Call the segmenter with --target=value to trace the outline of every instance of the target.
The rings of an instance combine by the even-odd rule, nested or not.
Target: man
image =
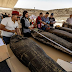
[[[9,17],[11,17],[9,13],[8,16]]]
[[[8,44],[10,43],[10,38],[14,35],[15,31],[18,35],[20,35],[19,28],[18,30],[18,25],[17,21],[16,21],[19,15],[19,12],[17,11],[13,11],[12,13],[12,17],[8,17],[3,19],[1,22],[0,26],[0,30],[2,30],[1,34],[3,37],[3,39],[7,45]]]
[[[8,16],[5,12],[5,17],[9,17]]]
[[[71,13],[70,18],[69,18],[65,21],[70,24],[72,24],[72,15]]]
[[[5,12],[5,15],[3,15],[3,18],[8,17],[8,16]]]
[[[45,16],[42,17],[42,21],[47,22],[45,23],[49,22],[49,16],[48,18],[49,14],[50,13],[46,12]]]
[[[5,18],[4,14],[2,14],[2,19]]]
[[[55,14],[51,13],[50,18],[49,16],[50,26],[53,27],[53,24],[57,23],[56,22],[54,17],[52,16]]]
[[[39,29],[43,28],[42,27],[42,25],[45,25],[50,26],[44,22],[44,20],[43,22],[41,18],[43,17],[43,13],[40,13],[36,20],[38,30]],[[47,30],[47,29],[48,28],[44,29]]]
[[[49,13],[47,11],[45,15],[45,16],[42,17],[42,21],[43,21],[48,24],[50,23],[49,19],[48,15],[49,17]],[[41,27],[43,28],[41,29],[46,30],[44,29],[49,28],[49,26],[45,25]]]

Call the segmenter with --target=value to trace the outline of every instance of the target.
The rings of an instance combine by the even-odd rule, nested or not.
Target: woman
[[[34,28],[30,27],[30,23],[28,19],[28,13],[29,12],[25,11],[23,12],[23,16],[21,20],[22,26],[22,31],[25,37],[30,37],[31,35],[31,30]]]

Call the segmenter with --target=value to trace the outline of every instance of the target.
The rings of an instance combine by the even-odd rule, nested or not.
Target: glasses
[[[20,18],[19,16],[15,16],[15,17]]]
[[[19,18],[21,17],[16,17]]]

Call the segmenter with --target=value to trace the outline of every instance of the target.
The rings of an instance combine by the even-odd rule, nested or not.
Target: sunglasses
[[[20,18],[19,16],[15,16],[15,17]]]
[[[19,18],[21,17],[16,17]]]

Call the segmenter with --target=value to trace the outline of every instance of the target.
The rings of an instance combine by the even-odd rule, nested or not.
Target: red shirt
[[[41,28],[41,24],[40,20],[42,20],[40,16],[38,16],[36,20],[37,26],[40,30]]]

